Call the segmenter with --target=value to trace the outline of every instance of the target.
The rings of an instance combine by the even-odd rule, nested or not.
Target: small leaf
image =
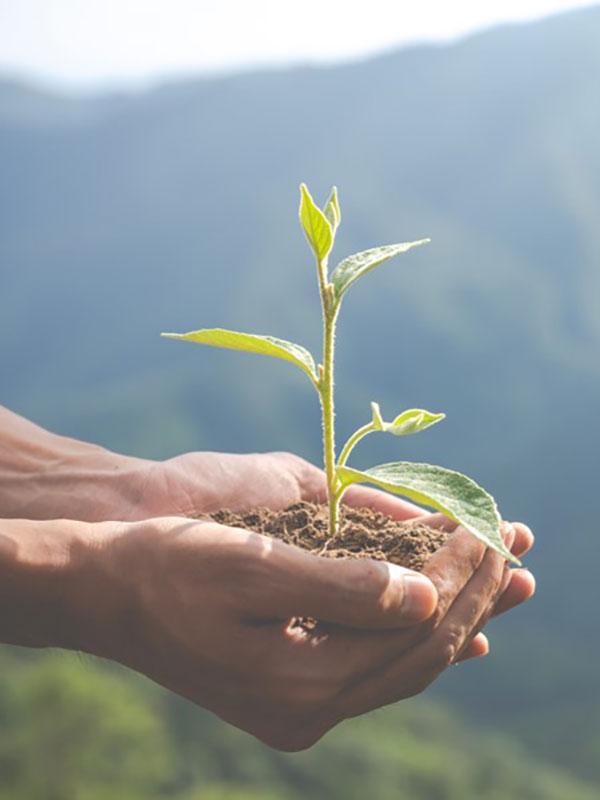
[[[397,436],[410,435],[422,431],[445,418],[445,414],[441,413],[437,414],[421,409],[409,409],[403,412],[394,419],[393,422],[385,422],[382,417],[379,405],[375,402],[371,402],[373,430],[387,432]]]
[[[426,429],[445,418],[445,414],[441,413],[435,414],[422,409],[410,409],[403,412],[399,415],[390,423],[383,423],[383,430],[397,436],[402,436],[414,434]]]
[[[315,255],[319,261],[325,261],[333,245],[333,233],[331,224],[323,212],[315,203],[306,185],[302,183],[300,187],[301,195],[299,214],[301,225]]]
[[[333,186],[330,195],[324,208],[324,213],[331,226],[335,238],[336,229],[339,227],[341,220],[341,210],[339,204],[337,188]]]
[[[374,268],[392,258],[422,244],[428,243],[431,239],[424,239],[416,241],[383,246],[374,248],[351,255],[340,262],[334,270],[331,276],[331,282],[333,283],[337,301],[339,302],[346,291],[355,281]]]
[[[178,339],[227,349],[238,350],[275,357],[293,363],[301,369],[316,383],[317,379],[315,362],[310,352],[301,346],[287,341],[268,336],[250,334],[215,328],[217,329],[203,329],[182,334],[174,333],[162,333],[161,336],[174,339]]]
[[[381,465],[362,471],[342,466],[336,468],[337,475],[343,486],[364,482],[372,483],[388,491],[402,495],[414,501],[434,508],[451,518],[504,557],[515,563],[520,563],[505,546],[500,531],[500,518],[494,499],[473,480],[457,472],[433,465],[407,462],[397,462]]]

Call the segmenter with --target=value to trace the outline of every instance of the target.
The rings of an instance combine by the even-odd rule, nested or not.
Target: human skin
[[[372,561],[330,561],[247,531],[191,519],[221,507],[246,508],[259,505],[281,508],[299,499],[324,499],[324,480],[321,471],[296,456],[281,453],[244,456],[194,452],[162,463],[135,459],[49,433],[0,408],[0,641],[36,647],[56,646],[85,651],[126,664],[279,749],[296,750],[308,747],[339,721],[420,692],[445,668],[461,659],[486,654],[489,645],[480,630],[491,615],[515,606],[533,593],[533,579],[525,570],[509,570],[503,559],[460,528],[427,564],[422,582],[404,580],[409,571]],[[349,503],[370,506],[404,519],[424,513],[414,507],[365,487],[357,487],[346,497]],[[516,555],[524,555],[534,540],[525,525],[505,525],[505,538]],[[304,615],[316,617],[320,624],[312,635],[290,626],[290,618]],[[427,515],[427,522],[450,526],[440,515]]]
[[[115,453],[97,445],[54,434],[0,406],[0,518],[20,517],[32,520],[71,519],[93,522],[105,520],[135,521],[160,516],[196,517],[223,508],[238,510],[260,506],[281,509],[298,500],[324,501],[326,497],[325,476],[320,469],[291,453],[275,453],[243,455],[193,451],[165,461],[142,459]],[[429,522],[442,519],[396,497],[362,486],[352,486],[344,496],[344,503],[367,506],[398,519],[408,519],[421,515]],[[505,611],[530,597],[534,590],[534,578],[528,570],[512,570],[510,582],[496,610]],[[522,556],[533,546],[533,535],[526,525],[516,523],[515,555]],[[481,646],[473,651],[473,655],[484,655],[485,647],[480,636]]]

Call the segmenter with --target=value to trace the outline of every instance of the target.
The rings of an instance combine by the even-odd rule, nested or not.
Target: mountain
[[[483,664],[466,665],[443,680],[438,693],[480,724],[517,736],[531,752],[600,785],[600,713],[596,625],[598,544],[594,500],[600,448],[600,238],[597,231],[600,214],[600,6],[530,24],[492,30],[450,45],[413,47],[354,64],[248,73],[165,84],[143,94],[69,98],[7,80],[0,87],[0,401],[50,427],[142,455],[164,457],[184,449],[251,450],[290,449],[319,460],[319,414],[302,378],[283,365],[159,340],[159,331],[219,326],[272,334],[318,349],[320,330],[314,269],[297,223],[298,183],[304,179],[321,200],[334,182],[340,189],[343,218],[335,253],[339,258],[374,245],[430,236],[433,243],[381,269],[351,291],[339,326],[338,417],[341,437],[367,418],[372,398],[389,414],[412,405],[447,411],[445,423],[402,446],[402,455],[462,469],[493,491],[506,517],[527,519],[538,534],[537,550],[528,561],[539,579],[539,594],[530,607],[492,626],[494,655]],[[398,441],[366,443],[357,455],[358,467],[398,457]]]

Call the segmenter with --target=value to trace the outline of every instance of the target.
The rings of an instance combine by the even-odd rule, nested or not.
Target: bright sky
[[[395,46],[418,41],[448,39],[503,22],[531,19],[552,13],[598,4],[573,0],[423,0],[408,3],[397,0],[370,0],[361,3],[350,0],[302,0],[293,3],[282,0],[0,0],[0,71],[34,76],[39,79],[69,84],[74,88],[93,88],[106,83],[151,81],[158,77],[204,70],[229,71],[252,65],[329,61],[359,57]]]

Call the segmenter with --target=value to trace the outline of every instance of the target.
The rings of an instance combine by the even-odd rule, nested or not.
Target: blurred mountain
[[[318,410],[305,380],[286,365],[159,340],[159,331],[221,326],[286,337],[318,350],[320,327],[314,268],[297,223],[298,183],[304,179],[319,200],[335,182],[340,190],[343,219],[335,254],[340,257],[374,245],[431,236],[432,244],[383,267],[352,290],[341,316],[337,381],[340,437],[367,418],[369,400],[378,399],[387,415],[411,405],[447,411],[447,422],[403,445],[401,455],[466,470],[494,492],[506,517],[527,519],[538,534],[537,552],[529,560],[541,586],[532,606],[492,628],[496,655],[486,664],[465,665],[444,680],[439,691],[482,724],[519,735],[531,750],[600,783],[600,713],[596,624],[598,543],[594,501],[600,446],[600,101],[600,6],[531,24],[492,30],[452,45],[421,46],[342,66],[280,70],[166,84],[144,94],[67,98],[6,79],[0,92],[0,401],[50,427],[142,455],[165,457],[183,449],[250,450],[292,449],[315,461],[320,458]],[[398,457],[398,440],[369,442],[357,455],[357,466]]]

